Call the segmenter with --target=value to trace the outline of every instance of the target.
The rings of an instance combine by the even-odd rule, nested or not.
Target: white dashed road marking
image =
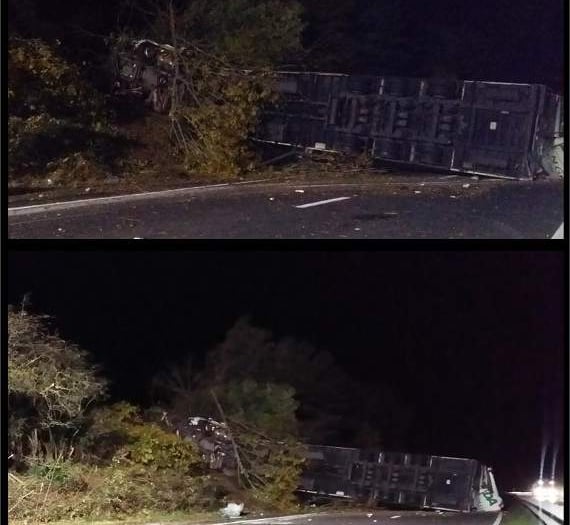
[[[302,209],[325,204],[346,200],[352,198],[350,197],[340,197],[336,198],[320,201],[294,206],[297,208]]]

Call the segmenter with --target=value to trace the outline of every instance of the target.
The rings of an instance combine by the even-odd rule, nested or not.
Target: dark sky
[[[190,352],[199,356],[222,339],[226,331],[241,314],[251,314],[253,323],[271,329],[276,337],[293,336],[332,352],[344,368],[358,380],[384,383],[412,410],[411,428],[401,443],[388,443],[389,447],[429,453],[473,457],[494,465],[503,490],[530,483],[537,475],[543,429],[554,439],[561,442],[565,360],[564,355],[564,259],[558,252],[492,252],[304,252],[199,251],[107,252],[10,252],[8,262],[8,300],[14,304],[28,291],[34,309],[54,316],[62,335],[89,350],[114,383],[114,396],[144,402],[148,379],[166,362]]]

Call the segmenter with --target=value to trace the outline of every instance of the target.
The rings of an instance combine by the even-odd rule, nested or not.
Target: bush
[[[8,311],[8,399],[10,410],[10,451],[23,456],[33,448],[40,452],[40,443],[60,444],[62,439],[81,428],[86,408],[92,402],[103,397],[106,390],[106,381],[98,375],[98,369],[90,362],[88,353],[78,346],[64,340],[50,330],[45,316],[31,314],[22,309],[19,313],[12,308]]]
[[[8,129],[10,162],[9,174],[12,178],[24,174],[38,174],[58,168],[62,171],[70,172],[70,178],[76,178],[81,169],[81,162],[69,162],[69,158],[80,152],[84,154],[83,164],[90,162],[89,171],[91,177],[102,170],[101,163],[110,166],[127,145],[110,125],[111,116],[105,97],[87,83],[84,79],[79,68],[61,56],[57,44],[51,44],[39,39],[26,39],[11,37],[9,41],[8,60],[8,108],[9,112]]]
[[[65,478],[50,482],[53,476],[48,470],[42,471],[36,470],[15,478],[10,476],[8,504],[10,520],[29,520],[49,522],[65,519],[106,519],[153,512],[163,512],[188,511],[200,508],[208,478],[199,476],[181,475],[178,471],[168,470],[153,472],[139,465],[116,465],[102,468],[71,463],[58,466],[61,472],[65,472]]]
[[[141,417],[138,408],[122,401],[109,407],[99,408],[93,411],[91,425],[81,440],[80,445],[84,453],[97,461],[119,465],[140,465],[152,472],[160,470],[172,470],[182,474],[199,472],[203,466],[200,453],[196,444],[162,428],[154,423],[144,422]]]

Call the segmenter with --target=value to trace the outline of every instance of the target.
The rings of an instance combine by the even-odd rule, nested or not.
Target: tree
[[[301,51],[302,6],[295,0],[194,0],[179,7],[176,17],[177,40],[182,43],[192,43],[206,51],[224,58],[227,63],[237,67],[273,67]],[[152,24],[154,35],[159,41],[172,43],[173,36],[168,8],[159,7],[156,17]]]
[[[172,74],[168,81],[154,89],[151,98],[160,102],[161,111],[170,113],[172,137],[187,169],[216,177],[222,175],[235,177],[253,169],[257,161],[248,141],[256,126],[261,106],[275,97],[268,69],[277,65],[300,49],[301,9],[297,1],[269,0],[198,0],[190,2],[160,1],[149,0],[148,7],[137,7],[151,29],[151,36],[161,43],[171,45]],[[139,18],[135,27],[127,27],[131,35],[141,26]]]
[[[303,35],[303,44],[306,49],[308,65],[314,68],[344,73],[373,74],[407,74],[404,69],[410,60],[412,39],[408,27],[404,4],[399,0],[348,0],[341,2],[333,0],[301,0],[305,9],[306,29]]]
[[[355,382],[337,363],[330,353],[316,348],[305,342],[289,337],[276,340],[270,331],[253,325],[247,317],[241,317],[228,331],[224,340],[207,353],[204,366],[201,370],[192,369],[184,362],[170,367],[168,373],[159,374],[156,379],[162,398],[168,402],[173,420],[182,421],[191,414],[216,417],[216,413],[208,393],[211,388],[223,387],[228,396],[223,400],[243,413],[248,411],[248,418],[255,418],[256,387],[260,389],[259,394],[266,395],[263,390],[268,385],[289,386],[293,393],[299,434],[304,441],[331,444],[349,444],[362,434],[362,427],[367,419],[370,426],[382,432],[385,426],[400,427],[402,407],[389,390],[381,385],[368,385]],[[247,398],[250,403],[237,409]],[[272,392],[277,399],[283,392]],[[239,403],[231,396],[237,396]]]
[[[34,431],[51,435],[52,429],[62,435],[69,431],[77,430],[81,424],[82,417],[90,404],[104,396],[106,389],[106,380],[99,376],[97,367],[91,363],[87,352],[78,346],[65,340],[50,330],[47,316],[29,313],[22,308],[19,312],[11,306],[8,313],[8,402],[10,418],[10,446],[20,451],[24,449],[24,439]]]

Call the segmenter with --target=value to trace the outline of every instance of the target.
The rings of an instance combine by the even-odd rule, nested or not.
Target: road
[[[232,520],[230,523],[258,525],[431,525],[435,524],[456,525],[499,525],[502,519],[502,513],[465,513],[403,510],[364,510],[362,511],[353,511],[329,513],[307,514],[296,516],[286,516],[275,518],[248,520]]]
[[[45,207],[13,207],[9,209],[9,238],[203,238],[301,238],[482,239],[552,238],[556,232],[560,235],[563,218],[563,180],[555,179],[522,182],[491,179],[473,180],[467,177],[416,174],[412,176],[379,178],[358,182],[334,181],[324,182],[290,181],[275,183],[262,182],[248,185],[225,185],[119,198],[58,204]]]

